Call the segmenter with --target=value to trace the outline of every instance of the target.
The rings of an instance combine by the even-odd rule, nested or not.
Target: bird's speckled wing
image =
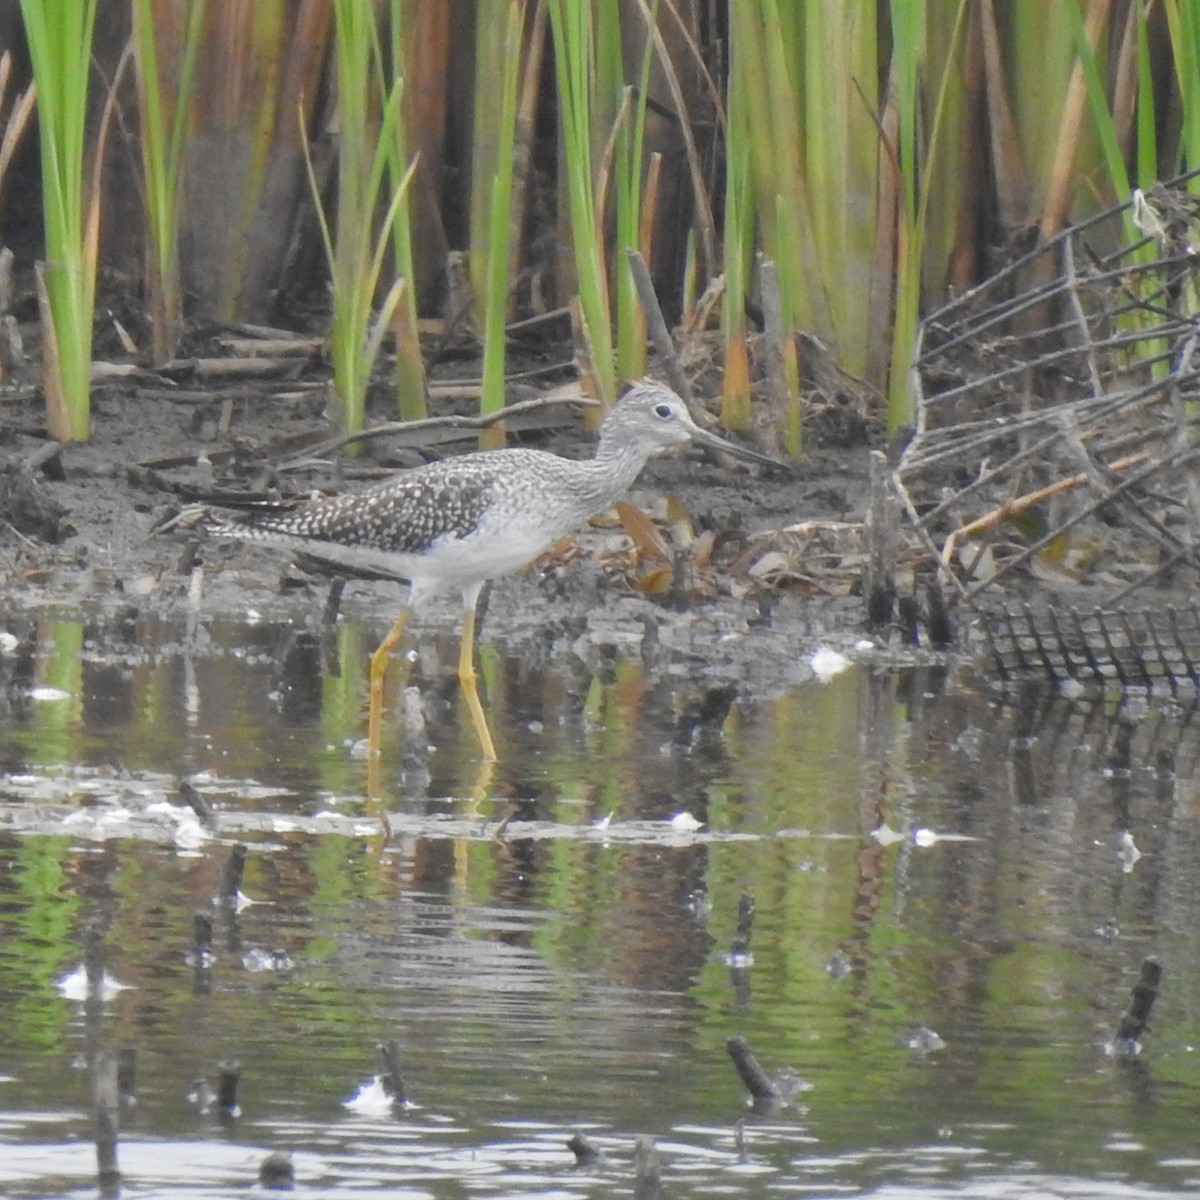
[[[291,510],[249,511],[226,520],[241,536],[307,540],[400,554],[420,554],[445,535],[461,537],[471,532],[492,503],[492,475],[479,469],[480,454],[461,461],[446,460],[408,471],[354,494],[317,498]]]

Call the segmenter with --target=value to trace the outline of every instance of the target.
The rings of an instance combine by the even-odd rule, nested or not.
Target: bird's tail
[[[173,532],[207,532],[216,515],[210,506],[203,504],[192,504],[169,512],[158,519],[149,531],[150,537]]]
[[[165,514],[150,529],[151,536],[174,532],[194,532],[217,536],[252,536],[256,526],[263,521],[295,509],[304,497],[288,501],[255,499],[240,502],[235,499],[222,499],[219,507],[211,503],[192,503]]]

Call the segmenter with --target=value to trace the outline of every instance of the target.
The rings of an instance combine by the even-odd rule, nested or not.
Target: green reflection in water
[[[38,647],[46,649],[39,657],[39,685],[62,695],[35,701],[33,719],[25,745],[31,761],[41,766],[78,761],[77,740],[82,708],[82,658],[84,627],[80,621],[53,621],[38,627]]]
[[[4,931],[0,953],[0,993],[4,998],[5,1032],[14,1045],[51,1051],[60,1043],[68,1006],[57,998],[56,983],[78,961],[79,951],[73,936],[81,906],[71,888],[68,872],[72,859],[69,838],[19,837],[0,850],[0,861],[11,864],[6,872],[5,901],[0,910],[0,926]]]
[[[336,672],[322,671],[321,680],[320,736],[324,741],[316,760],[317,774],[322,786],[335,795],[351,795],[362,791],[364,784],[364,763],[349,752],[349,748],[364,735],[363,699],[366,691],[365,651],[361,627],[356,624],[343,623],[337,627],[335,643],[338,668]]]

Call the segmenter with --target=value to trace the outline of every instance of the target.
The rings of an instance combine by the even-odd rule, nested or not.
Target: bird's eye
[[[673,416],[673,411],[670,405],[666,403],[660,403],[655,406],[653,410],[655,415],[664,420],[669,419]]]

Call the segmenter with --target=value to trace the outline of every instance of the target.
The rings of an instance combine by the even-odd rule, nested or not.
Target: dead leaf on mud
[[[643,510],[623,499],[616,502],[616,511],[621,524],[632,541],[635,552],[644,557],[669,561],[672,556],[671,548],[666,540],[659,532],[653,521]]]
[[[745,551],[730,569],[733,576],[754,581],[758,586],[799,591],[809,594],[843,596],[853,594],[858,588],[865,560],[862,522],[809,521],[753,535]]]
[[[585,554],[619,584],[640,595],[675,599],[681,603],[696,603],[722,596],[741,598],[766,590],[791,590],[813,595],[844,596],[856,593],[864,566],[863,525],[857,522],[808,522],[748,535],[735,529],[696,531],[680,498],[672,494],[661,502],[661,516],[655,516],[626,501],[618,501],[615,510],[623,537],[564,538],[543,556],[542,562],[565,570]],[[601,519],[593,524],[593,530],[613,529],[612,523]]]

